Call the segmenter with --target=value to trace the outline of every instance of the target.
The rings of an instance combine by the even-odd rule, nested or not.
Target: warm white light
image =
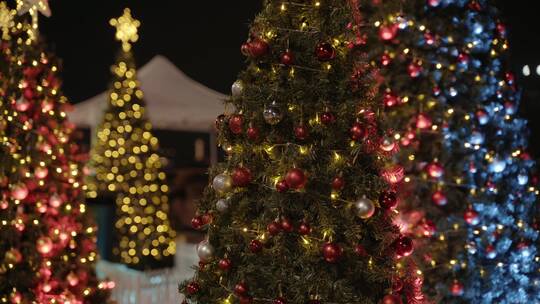
[[[524,76],[529,76],[530,74],[530,67],[528,65],[524,65],[526,66],[523,66],[522,72]]]
[[[536,74],[540,76],[540,66],[539,64],[536,68]]]

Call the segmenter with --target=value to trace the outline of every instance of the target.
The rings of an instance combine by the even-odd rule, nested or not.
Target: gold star
[[[0,5],[0,28],[2,31],[3,36],[2,34],[3,39],[8,39],[8,36],[10,28],[14,25],[13,19],[14,13],[14,11],[9,9],[5,3],[6,2],[1,2]]]
[[[110,24],[116,28],[116,33],[115,38],[122,42],[122,46],[123,50],[127,52],[131,49],[131,43],[138,41],[138,28],[140,25],[140,20],[135,19],[131,16],[131,12],[129,8],[124,8],[124,14],[118,18],[114,18],[110,20]]]
[[[22,15],[29,12],[32,14],[32,11],[37,11],[44,15],[44,16],[49,17],[51,16],[51,12],[49,7],[48,0],[17,0],[17,10],[19,15]]]

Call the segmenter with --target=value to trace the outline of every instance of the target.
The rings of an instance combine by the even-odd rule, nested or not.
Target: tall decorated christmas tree
[[[96,172],[90,184],[89,196],[95,197],[99,194],[112,194],[116,201],[117,219],[115,224],[117,240],[113,253],[122,262],[135,269],[152,268],[169,265],[175,252],[175,232],[170,228],[168,216],[169,207],[167,194],[168,190],[162,161],[157,153],[158,149],[158,140],[152,133],[151,123],[147,120],[143,98],[136,75],[136,67],[130,44],[138,40],[137,29],[140,24],[138,20],[133,19],[129,9],[125,9],[123,16],[111,20],[111,25],[116,28],[116,39],[122,42],[122,48],[112,69],[113,79],[109,95],[109,104],[97,133],[97,138],[91,154],[91,167]]]
[[[67,100],[62,94],[58,60],[45,49],[45,44],[39,35],[37,24],[38,14],[51,15],[46,1],[17,1],[19,15],[31,14],[31,23],[26,16],[18,17],[15,10],[8,8],[5,2],[0,2],[0,24],[2,32],[0,51],[0,283],[0,303],[108,303],[107,283],[98,283],[94,269],[94,265],[98,257],[96,251],[96,227],[89,223],[84,201],[83,166],[86,157],[72,140],[75,126],[66,119],[66,112],[70,106]]]
[[[507,60],[508,45],[505,26],[499,19],[497,10],[486,0],[421,0],[415,1],[362,1],[361,9],[371,12],[366,20],[366,38],[371,64],[381,69],[381,90],[385,107],[385,125],[394,131],[393,140],[400,143],[401,149],[394,160],[404,171],[400,194],[400,213],[397,219],[404,233],[417,239],[415,256],[425,272],[427,291],[440,303],[535,303],[540,301],[538,242],[538,227],[534,217],[538,191],[532,173],[534,163],[527,151],[528,130],[525,121],[517,116],[520,95]]]
[[[387,168],[382,167],[384,158],[391,153],[380,149],[386,135],[376,114],[382,104],[376,81],[378,71],[370,67],[359,47],[362,39],[361,16],[353,1],[337,0],[315,1],[285,1],[266,0],[262,11],[251,25],[249,39],[242,47],[242,51],[248,58],[248,65],[234,84],[227,104],[231,110],[216,119],[219,143],[227,154],[227,160],[210,169],[211,183],[198,207],[198,214],[193,220],[194,227],[207,230],[207,238],[196,247],[200,260],[194,278],[181,284],[180,291],[187,296],[185,303],[295,303],[424,303],[424,298],[420,291],[422,280],[413,267],[405,267],[403,261],[413,250],[411,239],[400,234],[392,219],[397,195],[389,185]]]

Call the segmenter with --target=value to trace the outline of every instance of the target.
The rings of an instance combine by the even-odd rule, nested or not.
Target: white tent
[[[225,110],[222,102],[226,97],[222,94],[204,86],[190,78],[181,71],[165,57],[158,55],[144,66],[138,70],[138,78],[141,84],[141,88],[144,93],[148,118],[156,129],[209,132],[216,117]],[[108,102],[107,91],[83,102],[76,104],[73,111],[69,114],[69,118],[79,127],[90,128],[93,132],[101,121]]]

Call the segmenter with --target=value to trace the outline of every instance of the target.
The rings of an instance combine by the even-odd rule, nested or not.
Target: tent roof
[[[226,96],[202,85],[187,76],[165,57],[158,55],[139,70],[137,76],[141,84],[141,88],[144,93],[148,118],[156,129],[208,132],[210,130],[216,116],[223,112],[224,107],[222,101]],[[69,118],[79,127],[95,128],[101,121],[108,102],[107,91],[75,105],[74,110],[69,114]]]

